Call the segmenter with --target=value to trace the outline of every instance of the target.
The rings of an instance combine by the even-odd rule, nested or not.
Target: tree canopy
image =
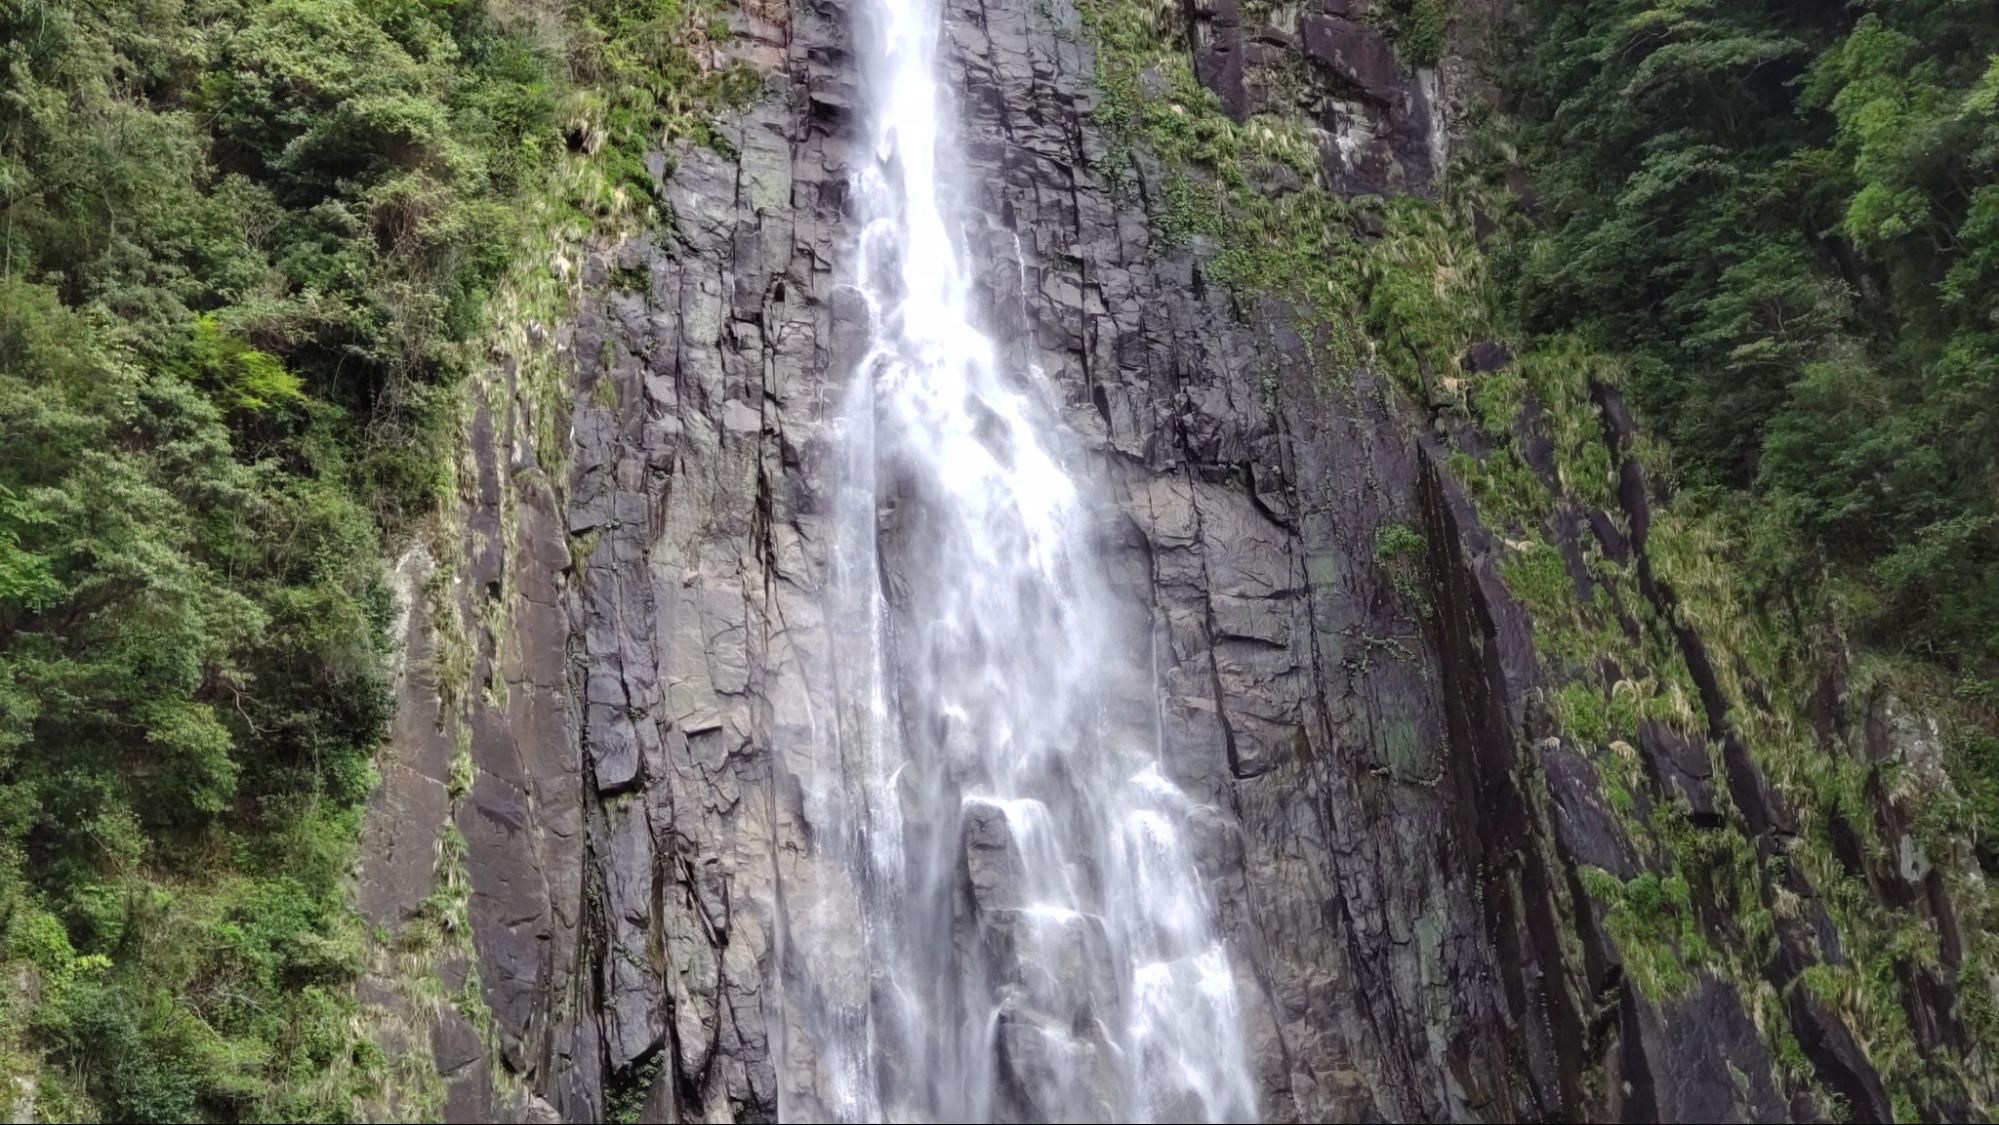
[[[1513,79],[1527,122],[1543,232],[1516,263],[1516,281],[1527,318],[1540,329],[1581,329],[1595,344],[1631,355],[1640,403],[1668,434],[1691,486],[1723,488],[1782,511],[1849,587],[1870,637],[1984,675],[1999,661],[1999,267],[1999,8],[1963,0],[1729,3],[1722,0],[1531,0],[1529,50]]]

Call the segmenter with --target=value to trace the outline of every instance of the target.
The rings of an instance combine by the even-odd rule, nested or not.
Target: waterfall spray
[[[860,227],[853,278],[869,309],[870,347],[852,375],[836,433],[843,458],[827,595],[840,713],[819,752],[833,760],[806,795],[817,860],[838,873],[848,901],[819,905],[815,942],[836,929],[858,944],[850,957],[807,949],[805,978],[787,992],[787,1022],[811,1048],[789,1112],[851,1120],[1248,1120],[1256,1113],[1232,969],[1189,843],[1196,807],[1162,772],[1147,611],[1113,589],[1095,545],[1101,502],[1063,463],[1068,435],[1038,371],[1007,371],[977,320],[957,191],[951,105],[939,78],[939,0],[866,0],[857,35],[872,114],[855,196]]]

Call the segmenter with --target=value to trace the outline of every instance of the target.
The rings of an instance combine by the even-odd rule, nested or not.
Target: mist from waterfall
[[[820,893],[792,904],[785,1034],[790,1041],[786,1117],[852,1120],[1251,1120],[1257,1113],[1232,966],[1195,860],[1190,823],[1200,812],[1162,769],[1149,610],[1114,591],[1096,546],[1108,504],[1066,466],[1082,465],[1039,370],[1009,370],[982,321],[966,246],[966,223],[988,221],[960,208],[953,106],[940,79],[938,0],[859,0],[855,36],[871,117],[854,195],[860,230],[851,279],[868,306],[869,344],[850,379],[834,439],[842,457],[827,602],[839,715],[819,736],[820,767],[802,787]]]

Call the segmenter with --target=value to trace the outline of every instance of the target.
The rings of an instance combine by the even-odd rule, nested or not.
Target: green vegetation
[[[1787,560],[1800,573],[1824,563],[1851,610],[1849,624],[1874,642],[1989,680],[1999,660],[1999,256],[1999,19],[1989,6],[1952,0],[1857,1],[1836,9],[1790,4],[1607,0],[1568,5],[1535,1],[1532,44],[1515,80],[1526,102],[1526,153],[1541,193],[1546,234],[1529,239],[1511,270],[1531,328],[1570,330],[1628,358],[1630,389],[1671,440],[1688,485],[1717,488],[1712,502],[1770,509],[1809,549]]]
[[[630,1125],[641,1120],[646,1101],[665,1060],[660,1052],[653,1052],[615,1074],[605,1096],[605,1120],[620,1125]]]
[[[1587,893],[1604,908],[1604,924],[1623,956],[1625,972],[1648,997],[1661,998],[1675,996],[1695,982],[1684,965],[1707,959],[1707,943],[1692,908],[1688,882],[1676,875],[1663,878],[1648,872],[1624,881],[1599,868],[1584,868],[1579,875]]]
[[[1891,794],[1943,875],[1967,933],[1990,929],[1994,907],[1967,845],[1989,850],[1999,818],[1999,562],[1999,411],[1999,101],[1999,18],[1989,6],[1937,0],[1842,5],[1605,2],[1529,4],[1525,55],[1511,80],[1522,101],[1519,148],[1540,193],[1533,223],[1517,219],[1488,247],[1521,337],[1573,339],[1599,357],[1598,377],[1620,383],[1670,444],[1640,449],[1641,461],[1679,490],[1651,527],[1653,564],[1679,595],[1679,617],[1710,642],[1730,716],[1759,763],[1794,803],[1803,831],[1784,857],[1823,890],[1854,965],[1813,968],[1803,984],[1867,1035],[1869,1052],[1901,1110],[1917,1118],[1954,1086],[1988,1099],[1994,1077],[1975,1059],[1968,1069],[1917,1048],[1902,1002],[1905,974],[1936,965],[1935,936],[1921,922],[1881,906],[1833,855],[1835,823],[1883,855],[1870,788]],[[1819,667],[1855,641],[1848,699],[1894,699],[1900,713],[1933,716],[1951,776],[1868,763],[1820,743],[1803,711]],[[1991,1013],[1996,950],[1978,940],[1956,970],[1957,1010],[1985,1052],[1999,1046]],[[1715,870],[1713,884],[1750,938],[1762,941],[1770,923],[1738,861]],[[1700,869],[1696,833],[1665,831],[1677,870]]]
[[[1364,17],[1379,27],[1394,45],[1398,57],[1409,65],[1420,67],[1435,66],[1446,52],[1450,22],[1450,8],[1448,0],[1380,0],[1365,12]]]
[[[10,995],[0,1003],[0,1073],[33,1078],[37,1113],[54,1119],[349,1119],[360,1112],[385,1063],[364,1032],[354,994],[366,938],[344,895],[352,848],[391,705],[383,544],[435,510],[451,484],[463,380],[492,321],[487,307],[537,237],[566,151],[597,152],[629,188],[646,145],[706,137],[705,106],[748,91],[741,73],[706,63],[713,8],[680,0],[583,0],[559,10],[467,0],[147,0],[125,4],[0,0],[0,784],[0,928]],[[620,206],[616,191],[577,190],[562,206],[586,218]]]
[[[1145,206],[1169,243],[1203,240],[1217,250],[1208,264],[1217,281],[1246,298],[1265,295],[1307,300],[1306,310],[1328,314],[1315,327],[1326,330],[1336,357],[1357,358],[1358,335],[1345,320],[1346,311],[1356,303],[1359,283],[1347,204],[1320,189],[1282,190],[1281,183],[1314,184],[1320,176],[1316,144],[1303,122],[1264,114],[1234,123],[1193,73],[1188,52],[1172,38],[1172,10],[1126,3],[1092,2],[1081,5],[1082,21],[1097,43],[1098,84],[1105,95],[1094,120],[1107,133],[1108,151],[1098,170],[1122,199]],[[1141,147],[1158,160],[1159,174],[1147,183],[1136,157]]]
[[[1412,525],[1397,522],[1384,525],[1376,532],[1376,560],[1388,575],[1394,587],[1403,600],[1427,617],[1434,612],[1424,581],[1428,543]]]

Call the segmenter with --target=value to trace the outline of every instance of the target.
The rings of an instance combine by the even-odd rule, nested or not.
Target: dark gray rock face
[[[1218,95],[1230,115],[1239,121],[1262,112],[1300,112],[1320,129],[1326,182],[1334,190],[1347,195],[1429,192],[1439,183],[1450,151],[1451,107],[1438,69],[1405,66],[1385,34],[1362,19],[1369,0],[1313,0],[1245,5],[1239,0],[1196,0],[1186,6],[1189,47],[1198,78]]]
[[[1023,380],[1038,367],[1072,431],[1071,470],[1107,496],[1098,530],[1118,583],[1155,630],[1165,768],[1209,812],[1198,854],[1250,993],[1245,1029],[1265,1117],[1274,1121],[1480,1119],[1778,1120],[1791,1115],[1745,996],[1714,977],[1656,1004],[1626,984],[1621,955],[1578,880],[1586,867],[1632,878],[1647,864],[1606,810],[1597,772],[1538,715],[1532,624],[1498,579],[1495,548],[1420,419],[1372,373],[1319,371],[1285,308],[1240,309],[1205,280],[1199,252],[1165,245],[1092,174],[1105,142],[1091,127],[1093,58],[1066,0],[947,0],[947,86],[960,91],[972,259],[983,264],[990,326]],[[452,1117],[601,1119],[614,1103],[653,1121],[810,1119],[822,1112],[811,1044],[787,1016],[797,988],[867,987],[837,873],[814,861],[806,779],[835,766],[813,759],[814,731],[843,707],[822,603],[837,452],[826,431],[865,339],[865,311],[846,282],[854,233],[843,214],[858,106],[846,13],[832,0],[738,13],[732,50],[770,71],[768,96],[724,123],[735,157],[689,150],[660,185],[667,225],[581,262],[578,315],[551,335],[534,329],[476,390],[458,530],[439,602],[457,621],[412,620],[413,668],[448,639],[469,671],[456,687],[413,672],[371,829],[363,902],[390,929],[440,886],[439,829],[463,838],[473,993],[489,1014],[481,1052],[448,1015],[433,1036]],[[1239,113],[1255,104],[1245,79],[1281,45],[1329,72],[1327,111],[1367,143],[1326,146],[1338,182],[1355,191],[1426,187],[1438,171],[1437,80],[1403,69],[1381,38],[1333,2],[1284,33],[1245,29],[1233,0],[1192,9],[1199,71]],[[1718,819],[1720,789],[1762,830],[1781,831],[1783,812],[1744,756],[1717,776],[1703,747],[1654,730],[1636,751],[1655,787]],[[964,894],[1001,916],[1015,875],[1003,823],[973,822],[965,832]],[[1859,1107],[1880,1104],[1880,1082],[1836,1024],[1804,1047]],[[1003,1014],[997,1062],[1028,1115],[1047,1037]],[[1419,528],[1427,547],[1419,607],[1376,558],[1377,533],[1396,522]],[[1594,521],[1613,553],[1644,550],[1646,483],[1630,480],[1622,524]],[[1075,975],[1085,977],[1101,936],[1079,927]],[[545,368],[560,380],[553,409],[528,370]],[[1833,955],[1805,927],[1800,963]],[[470,765],[461,793],[451,773],[455,745]],[[1476,364],[1509,362],[1496,344]]]

